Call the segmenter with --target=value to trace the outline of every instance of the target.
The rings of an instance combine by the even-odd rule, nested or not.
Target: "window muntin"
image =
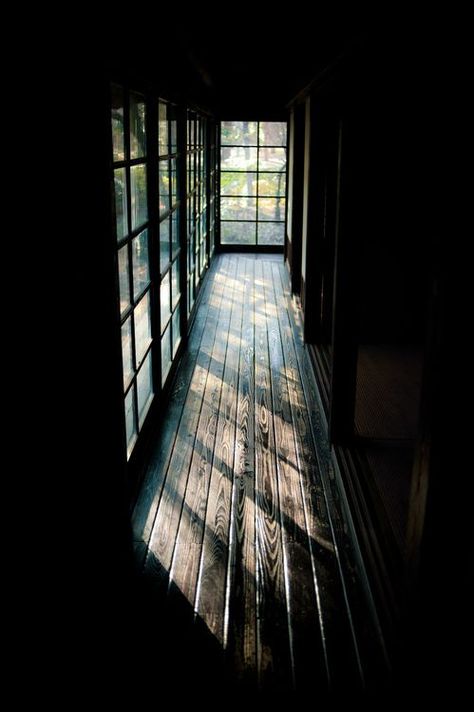
[[[221,243],[225,245],[256,245],[279,246],[284,245],[286,210],[286,142],[287,126],[285,122],[239,122],[223,121],[221,125],[220,195]]]
[[[147,158],[147,106],[145,97],[138,93],[127,91],[120,87],[111,86],[112,155],[113,161],[115,220],[117,247],[117,277],[120,308],[125,425],[128,457],[131,453],[153,398],[153,386],[151,364],[152,329],[151,324],[151,292],[152,280],[149,247],[150,238],[149,231]]]
[[[215,222],[217,176],[216,129],[209,133],[209,119],[193,109],[184,114],[186,157],[179,154],[179,132],[177,107],[161,98],[156,101],[137,92],[112,85],[111,92],[111,123],[116,246],[117,284],[122,350],[124,413],[128,458],[134,448],[154,397],[165,385],[181,341],[183,323],[193,306],[215,242]],[[182,263],[180,229],[187,235],[186,258]],[[182,223],[183,209],[181,199],[186,199],[187,221]],[[186,160],[187,174],[180,176],[181,160]],[[149,131],[153,115],[158,124],[154,131]],[[187,280],[187,303],[182,290]]]

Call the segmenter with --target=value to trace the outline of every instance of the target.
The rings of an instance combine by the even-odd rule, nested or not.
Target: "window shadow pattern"
[[[386,684],[379,639],[371,614],[343,506],[315,398],[305,372],[304,351],[297,318],[288,295],[287,278],[283,263],[255,255],[222,254],[216,258],[207,278],[193,330],[174,383],[169,406],[132,516],[137,576],[137,627],[148,665],[161,667],[166,678],[209,689],[224,688],[237,696],[264,695],[266,700],[303,697],[317,688],[320,701],[327,697],[353,700]]]

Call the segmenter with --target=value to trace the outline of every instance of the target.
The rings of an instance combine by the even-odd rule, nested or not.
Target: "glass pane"
[[[171,365],[171,329],[169,325],[162,338],[161,345],[162,367],[162,385],[165,381]]]
[[[162,332],[169,318],[171,309],[170,308],[170,273],[168,272],[162,281],[160,289],[161,313],[161,330]]]
[[[171,220],[169,216],[159,224],[160,242],[160,272],[163,272],[166,268],[169,262],[170,258],[170,226]]]
[[[191,240],[188,244],[188,272],[190,273],[193,271],[194,267],[194,256],[193,243]]]
[[[191,170],[192,154],[188,154],[186,158],[187,178],[187,192],[190,193],[191,191]]]
[[[128,233],[127,220],[127,209],[126,186],[126,172],[125,168],[115,169],[114,172],[115,203],[116,217],[116,221],[117,239],[120,240]]]
[[[260,122],[259,127],[259,141],[260,145],[269,146],[286,146],[287,140],[287,126],[286,122]]]
[[[137,165],[130,168],[131,178],[131,200],[132,222],[132,231],[147,221],[148,217],[147,206],[146,165]]]
[[[177,153],[177,128],[176,111],[176,107],[172,106],[168,106],[168,113],[170,120],[171,142],[171,146],[170,153]]]
[[[179,217],[178,213],[180,212],[178,207],[173,213],[171,217],[172,222],[171,245],[172,252],[172,256],[174,256],[179,248]]]
[[[199,246],[198,247],[196,253],[196,271],[195,275],[200,277],[201,273],[201,262],[202,262],[201,258],[201,254]]]
[[[170,162],[171,180],[171,203],[173,206],[176,202],[178,197],[177,194],[177,178],[176,159],[172,159]]]
[[[286,175],[283,171],[282,173],[259,173],[258,180],[258,190],[260,196],[285,196],[286,182]]]
[[[131,321],[131,317],[129,317],[122,326],[121,330],[122,346],[123,372],[124,390],[126,389],[133,375],[132,350]]]
[[[151,402],[153,392],[152,383],[151,358],[151,354],[149,352],[137,375],[137,386],[138,408],[139,426],[141,427]]]
[[[170,208],[170,186],[169,165],[169,161],[159,161],[159,194],[160,216],[167,212]]]
[[[258,220],[281,221],[285,220],[285,198],[259,198],[258,205]]]
[[[133,94],[130,94],[130,156],[132,160],[146,155],[146,142],[145,119],[145,103],[143,99]]]
[[[201,182],[202,178],[202,156],[201,152],[197,152],[195,155],[195,161],[196,181],[197,183]]]
[[[113,147],[113,161],[120,161],[124,160],[124,107],[123,92],[122,88],[115,86],[111,86],[111,113],[112,125]]]
[[[193,136],[192,138],[193,130],[193,124],[191,116],[188,113],[187,128],[187,142],[188,148],[191,148],[193,141]]]
[[[234,171],[237,170],[257,170],[257,148],[239,147],[223,147],[221,150],[221,169]]]
[[[150,281],[149,270],[148,247],[148,230],[145,230],[132,240],[133,276],[134,297],[136,300]]]
[[[159,137],[159,155],[167,155],[169,151],[168,140],[168,134],[167,111],[167,105],[162,102],[159,102],[159,125],[158,129]]]
[[[195,225],[194,199],[192,197],[189,202],[188,209],[188,216],[189,220],[188,231],[188,235],[191,235],[194,229]]]
[[[136,436],[136,430],[134,410],[134,394],[135,386],[133,386],[127,394],[125,398],[125,418],[126,426],[127,448],[127,454],[130,456]]]
[[[223,172],[221,174],[221,195],[248,196],[252,196],[256,195],[257,179],[257,174],[248,172],[243,173]]]
[[[134,310],[135,322],[135,343],[137,366],[138,368],[151,341],[150,305],[150,298],[148,291]]]
[[[222,121],[221,124],[221,144],[224,145],[234,144],[241,145],[257,145],[257,122]]]
[[[126,310],[130,303],[129,276],[128,246],[126,245],[119,250],[118,255],[119,288],[120,296],[120,308],[121,314]]]
[[[187,236],[189,236],[192,230],[191,227],[192,206],[192,198],[188,198],[187,205]]]
[[[286,148],[275,148],[263,147],[259,149],[259,170],[278,171],[278,172],[286,170]]]
[[[247,223],[231,222],[221,222],[221,241],[225,244],[256,244],[256,223],[251,222]]]
[[[258,245],[284,245],[285,229],[285,223],[258,223]]]
[[[188,317],[191,312],[192,307],[193,303],[192,289],[192,285],[193,273],[190,273],[190,278],[188,281],[187,289],[188,299],[188,304],[187,309]]]
[[[178,306],[172,317],[172,331],[173,349],[172,351],[173,359],[176,354],[177,349],[180,341],[180,307]]]
[[[254,220],[256,217],[256,198],[221,198],[221,219],[226,220]]]
[[[176,259],[172,266],[171,282],[172,298],[172,307],[173,309],[179,299],[180,291],[180,284],[179,277],[180,273],[179,264],[179,259]]]
[[[201,208],[201,187],[198,183],[195,194],[195,210],[197,215],[199,215]]]
[[[205,193],[204,186],[201,184],[199,187],[199,199],[198,203],[199,207],[199,212],[202,212],[204,209],[204,201]]]

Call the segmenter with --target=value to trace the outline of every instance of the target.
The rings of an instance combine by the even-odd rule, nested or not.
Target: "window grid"
[[[126,91],[119,86],[112,86],[111,96],[112,104],[113,170],[114,178],[118,276],[120,295],[120,317],[124,374],[124,402],[127,442],[127,458],[131,453],[153,397],[153,388],[151,382],[146,387],[145,374],[150,367],[150,353],[152,348],[150,295],[151,287],[149,256],[149,229],[147,183],[146,108],[145,98],[138,93]]]
[[[179,312],[181,297],[179,276],[180,250],[179,230],[180,212],[180,200],[178,167],[180,155],[177,140],[177,107],[160,99],[158,106],[158,145],[159,205],[160,276],[160,296],[161,384],[164,386],[181,339],[181,331],[180,320],[175,317]],[[173,274],[177,274],[177,279],[173,280]]]
[[[189,316],[193,308],[200,284],[208,263],[207,243],[208,231],[207,177],[206,164],[206,152],[207,118],[196,111],[188,110],[187,115],[187,154],[186,158],[187,172],[187,280],[187,288],[188,298],[187,311]]]
[[[284,236],[286,197],[286,122],[221,122],[220,210],[221,220],[221,244],[283,245]],[[247,176],[247,190],[232,190],[231,176]],[[275,192],[261,187],[265,178],[271,183],[272,176],[278,176],[277,185]],[[227,142],[224,135],[227,128],[235,134],[242,134],[241,140]],[[267,132],[279,134],[279,142],[261,141]],[[267,154],[274,155],[279,170],[273,170]],[[241,149],[239,158],[232,159],[232,149]],[[226,235],[228,226],[232,231],[234,236],[229,240]],[[244,239],[236,238],[237,232],[243,228]],[[233,205],[237,210],[235,217],[230,211]],[[250,237],[252,225],[255,226],[254,237]],[[244,166],[239,168],[238,161],[244,162]],[[256,138],[250,139],[252,132]],[[266,153],[265,159],[260,158]],[[227,167],[229,160],[231,168]]]
[[[160,98],[150,97],[112,84],[112,132],[116,246],[120,322],[122,347],[124,414],[128,460],[139,437],[155,394],[159,394],[166,383],[193,306],[209,261],[210,248],[214,246],[216,222],[214,215],[216,208],[215,191],[217,178],[216,125],[195,109],[180,113],[175,105]],[[187,237],[186,253],[181,255],[181,233]],[[178,135],[183,137],[183,156],[178,144]],[[189,300],[186,304],[184,290],[187,284]]]
[[[213,256],[215,248],[215,241],[216,205],[215,196],[217,192],[217,182],[218,178],[217,161],[217,151],[216,147],[217,143],[217,127],[212,126],[209,132],[210,141],[209,152],[209,182],[210,186],[209,199],[209,209],[208,213],[209,217],[209,249],[210,259]]]

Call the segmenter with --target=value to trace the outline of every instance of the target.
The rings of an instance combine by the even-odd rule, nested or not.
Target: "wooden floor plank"
[[[263,269],[271,373],[272,405],[281,511],[283,549],[286,573],[286,580],[290,625],[294,683],[300,691],[318,690],[318,694],[327,690],[328,682],[325,647],[320,622],[317,589],[317,583],[314,578],[304,500],[302,488],[308,465],[302,453],[298,453],[290,397],[288,379],[292,385],[296,374],[291,364],[286,364],[283,352],[277,303],[271,262],[265,262]]]
[[[218,317],[224,297],[225,287],[225,277],[224,272],[229,260],[223,260],[216,278],[210,301],[210,310],[199,352],[185,404],[174,447],[166,475],[166,479],[150,539],[149,548],[145,564],[145,569],[149,575],[153,570],[166,577],[169,573],[185,494],[189,468],[193,453],[202,402],[211,360],[211,354],[218,322]]]
[[[341,570],[327,508],[326,494],[312,439],[311,428],[297,354],[297,346],[287,307],[288,303],[286,276],[280,266],[272,266],[275,287],[279,307],[278,312],[282,333],[282,339],[287,368],[290,398],[298,456],[304,464],[301,468],[303,494],[311,548],[313,568],[318,594],[320,619],[325,647],[330,686],[333,690],[343,682],[358,687],[360,673],[359,664],[343,582],[341,578]]]
[[[211,295],[215,284],[218,267],[216,262],[203,285],[203,292],[194,324],[174,382],[165,418],[163,420],[160,432],[160,448],[155,449],[148,465],[134,508],[132,516],[132,529],[135,542],[141,542],[148,543],[156,514],[167,469],[174,445],[184,404],[186,399],[208,316],[212,317],[213,312],[209,305]]]
[[[232,295],[235,282],[236,263],[234,259],[228,271],[221,267],[221,273],[225,275],[225,287],[210,360],[192,455],[184,500],[170,573],[170,585],[174,584],[194,609],[195,602],[197,579],[202,549],[209,487],[216,442],[216,436],[223,385],[224,371],[231,316]]]
[[[136,558],[146,556],[143,575],[169,597],[159,598],[152,586],[144,618],[158,614],[172,655],[171,670],[182,668],[182,685],[221,677],[252,699],[259,686],[266,697],[271,692],[308,695],[324,706],[327,685],[342,691],[356,690],[363,676],[358,637],[369,639],[373,626],[364,624],[364,605],[354,612],[363,594],[338,494],[329,445],[321,427],[321,414],[309,372],[298,316],[290,304],[287,276],[280,259],[235,254],[217,256],[205,284],[201,302],[180,367],[160,437],[133,515]]]
[[[256,682],[256,649],[255,530],[254,405],[254,337],[253,308],[253,286],[254,278],[252,261],[244,258],[239,261],[244,289],[242,326],[239,366],[239,378],[233,482],[226,601],[224,640],[229,668],[233,670],[237,679],[250,686]]]
[[[237,272],[233,284],[227,285],[232,291],[231,317],[223,379],[221,401],[217,427],[215,449],[210,482],[202,553],[195,607],[198,614],[220,643],[224,644],[225,591],[226,587],[232,489],[233,482],[238,388],[239,384],[239,364],[241,341],[244,285],[237,260]]]
[[[280,507],[276,466],[272,405],[271,380],[269,361],[265,297],[263,284],[262,263],[256,260],[255,265],[255,467],[256,492],[255,496],[256,516],[257,596],[258,673],[260,686],[276,688],[279,684],[287,688],[291,675],[289,636],[281,534]]]

